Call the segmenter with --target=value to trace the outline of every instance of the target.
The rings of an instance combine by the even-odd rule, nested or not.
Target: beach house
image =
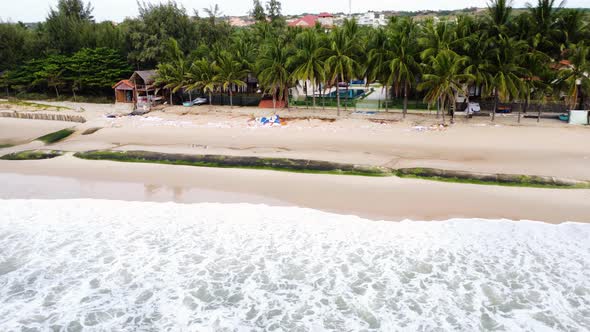
[[[163,91],[154,85],[156,73],[156,70],[145,70],[143,71],[135,71],[129,79],[121,80],[112,87],[115,91],[115,99],[116,103],[133,103],[135,109],[148,109],[155,105],[164,102]]]

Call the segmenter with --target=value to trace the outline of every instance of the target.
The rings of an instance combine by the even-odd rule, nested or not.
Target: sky
[[[412,11],[429,9],[433,10],[446,9],[460,9],[468,7],[486,7],[487,0],[368,0],[352,0],[352,12],[365,12],[371,10],[385,10]],[[19,21],[26,22],[34,22],[43,21],[46,17],[50,7],[55,5],[59,0],[0,0],[0,20],[15,22]],[[126,17],[134,17],[138,13],[136,0],[91,0],[94,7],[94,16],[97,21],[121,21]],[[283,14],[318,13],[322,11],[329,12],[348,12],[348,0],[282,0]],[[202,8],[207,8],[217,3],[224,15],[246,15],[251,9],[253,0],[177,0],[176,2],[186,8],[189,13],[196,9],[202,12]],[[566,7],[590,7],[590,0],[568,0]],[[526,0],[515,0],[513,7],[524,7]],[[158,0],[144,0],[151,3],[163,2]]]

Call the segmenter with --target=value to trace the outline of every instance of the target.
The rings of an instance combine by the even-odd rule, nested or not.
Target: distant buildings
[[[333,15],[325,12],[318,15],[307,15],[288,21],[288,25],[292,27],[300,27],[307,28],[314,27],[318,22],[322,27],[326,28],[330,28],[334,26],[334,22]]]
[[[244,27],[249,26],[254,24],[254,20],[248,17],[233,16],[229,16],[231,17],[228,17],[228,22],[231,26],[238,27]]]
[[[369,11],[369,12],[356,16],[357,21],[359,25],[364,26],[369,26],[376,27],[383,26],[387,25],[387,19],[384,13],[376,12]]]

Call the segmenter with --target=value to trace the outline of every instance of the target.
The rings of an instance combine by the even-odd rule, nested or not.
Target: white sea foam
[[[269,207],[257,205],[142,203],[96,200],[0,200],[0,331],[75,331],[79,330],[102,331],[358,331],[365,330],[398,331],[502,330],[515,331],[586,331],[590,329],[590,225],[569,223],[558,225],[529,222],[470,220],[457,219],[443,222],[377,222],[298,208]]]

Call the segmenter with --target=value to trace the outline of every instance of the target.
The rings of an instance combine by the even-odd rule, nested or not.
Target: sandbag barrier
[[[31,112],[3,111],[5,112],[0,112],[0,117],[11,118],[28,119],[39,120],[62,121],[70,122],[85,123],[86,119],[80,115],[64,114],[54,114]]]

